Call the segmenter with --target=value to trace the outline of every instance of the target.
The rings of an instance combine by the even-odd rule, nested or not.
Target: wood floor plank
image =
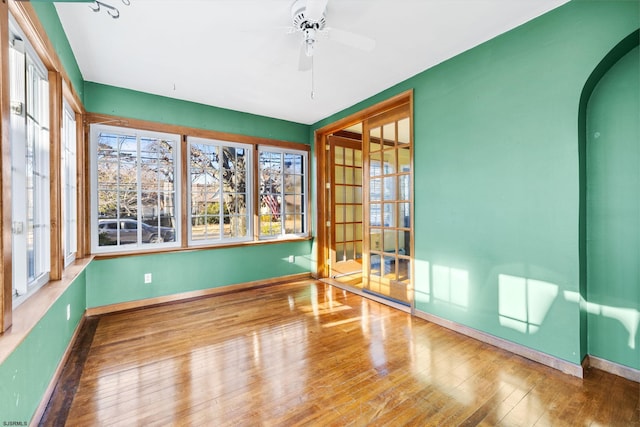
[[[455,425],[554,426],[571,425],[638,425],[639,384],[591,368],[584,381],[461,335],[408,314],[319,282],[309,281],[225,294],[196,300],[101,316],[66,421],[67,426],[120,425],[266,426],[297,425],[344,426]]]

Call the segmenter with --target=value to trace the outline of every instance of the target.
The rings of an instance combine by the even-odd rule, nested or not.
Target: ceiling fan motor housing
[[[306,10],[306,0],[296,0],[293,4],[291,8],[292,19],[293,21],[293,26],[296,30],[304,32],[306,30],[314,30],[316,31],[321,30],[326,26],[325,14],[324,12],[318,21],[310,21],[305,14]]]

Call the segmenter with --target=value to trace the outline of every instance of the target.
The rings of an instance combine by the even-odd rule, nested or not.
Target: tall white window
[[[61,169],[62,201],[63,227],[63,242],[64,262],[66,266],[74,261],[77,248],[77,172],[76,153],[77,149],[76,136],[76,126],[75,113],[65,101],[62,114],[61,145]]]
[[[14,307],[21,303],[39,287],[48,281],[50,268],[50,232],[49,159],[49,90],[47,78],[47,71],[17,26],[10,19],[10,85],[11,113],[12,221],[13,276]]]
[[[251,177],[252,163],[251,159],[252,149],[251,145],[189,137],[189,192],[190,220],[189,241],[193,244],[206,244],[223,242],[246,241],[252,239],[251,216]]]
[[[259,222],[260,238],[274,238],[291,235],[301,236],[307,234],[307,214],[306,210],[307,202],[307,185],[306,181],[308,164],[307,152],[264,146],[259,146],[258,164],[259,205]]]
[[[178,169],[180,136],[101,125],[93,125],[91,129],[92,177],[92,214],[93,222],[92,245],[95,252],[138,250],[147,248],[179,246],[179,233],[177,229],[180,222],[178,204],[179,196]]]

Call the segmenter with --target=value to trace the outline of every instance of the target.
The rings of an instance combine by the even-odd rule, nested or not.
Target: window
[[[95,252],[121,251],[159,247],[179,246],[178,233],[176,229],[179,223],[177,170],[180,136],[99,125],[93,125],[91,129],[91,145],[93,162],[92,167],[92,191],[93,225],[92,245]]]
[[[251,174],[252,164],[251,160],[252,146],[190,137],[189,142],[189,203],[190,207],[189,236],[190,243],[197,244],[242,241],[252,240],[251,221]]]
[[[307,152],[301,151],[280,149],[274,147],[260,146],[259,151],[258,179],[259,193],[259,232],[260,238],[274,238],[287,235],[303,235],[307,233],[306,203],[307,189],[306,181],[307,167]]]
[[[37,289],[48,281],[50,268],[50,244],[49,149],[49,90],[46,70],[20,30],[10,20],[10,95],[12,111],[10,123],[12,146],[11,162],[12,170],[12,222],[13,282],[14,306],[18,305]]]
[[[74,261],[77,248],[77,179],[76,172],[77,168],[76,159],[76,125],[75,114],[68,104],[64,102],[62,114],[61,145],[61,181],[62,189],[63,243],[64,263],[65,267]]]
[[[308,151],[285,148],[276,142],[272,146],[253,144],[250,137],[239,137],[242,143],[202,137],[187,136],[183,148],[181,136],[96,124],[91,126],[92,189],[91,194],[92,216],[92,250],[97,253],[147,250],[161,248],[230,244],[265,239],[308,237],[308,217],[307,213],[308,193]],[[185,215],[184,220],[186,244],[180,242],[181,215]],[[185,191],[185,206],[180,205],[180,191]],[[184,149],[185,159],[179,160],[178,155]],[[186,182],[179,181],[181,176],[186,177]]]

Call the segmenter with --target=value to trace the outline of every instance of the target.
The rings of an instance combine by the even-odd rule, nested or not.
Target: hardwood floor
[[[100,317],[65,424],[71,426],[118,425],[271,426],[310,425],[330,426],[389,425],[620,426],[639,425],[640,384],[591,368],[582,380],[466,337],[400,311],[319,282],[307,281],[233,293]],[[61,425],[60,420],[50,422],[43,417],[42,424]]]

